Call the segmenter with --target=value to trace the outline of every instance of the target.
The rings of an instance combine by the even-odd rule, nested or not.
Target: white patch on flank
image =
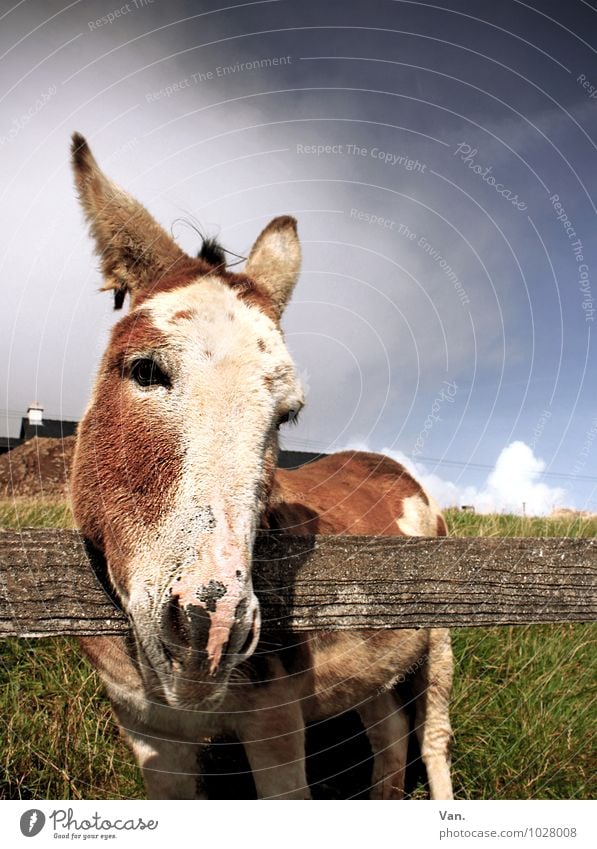
[[[408,536],[435,536],[437,531],[437,513],[432,509],[431,505],[427,505],[419,495],[414,495],[403,499],[403,516],[396,520],[396,523],[401,532]]]

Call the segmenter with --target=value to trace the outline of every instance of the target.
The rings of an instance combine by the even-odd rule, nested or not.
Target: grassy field
[[[453,771],[457,798],[591,798],[597,793],[594,735],[595,695],[596,627],[591,625],[561,625],[458,630],[453,633],[457,669],[451,716],[455,732]],[[0,641],[0,798],[135,798],[144,795],[139,775],[126,746],[118,734],[98,678],[70,639]],[[597,520],[536,519],[507,516],[479,516],[447,510],[446,516],[452,535],[547,536],[597,536]],[[0,502],[0,527],[71,527],[69,508],[58,501]],[[415,797],[425,795],[421,785],[413,792]]]

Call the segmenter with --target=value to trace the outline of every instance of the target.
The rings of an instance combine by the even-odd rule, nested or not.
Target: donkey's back
[[[277,469],[269,510],[262,521],[265,527],[281,529],[293,534],[353,534],[395,536],[427,536],[446,535],[447,531],[444,520],[435,502],[402,465],[384,455],[359,451],[344,451],[322,457],[295,470]]]

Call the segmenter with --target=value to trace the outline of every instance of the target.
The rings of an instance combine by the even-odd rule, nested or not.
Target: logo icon
[[[23,835],[28,837],[32,837],[38,835],[45,825],[45,815],[40,809],[30,809],[23,813],[20,820],[20,828]]]

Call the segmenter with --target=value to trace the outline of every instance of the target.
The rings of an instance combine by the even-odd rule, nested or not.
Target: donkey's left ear
[[[253,246],[244,270],[270,298],[276,315],[280,317],[291,295],[299,274],[301,259],[301,251],[297,231],[297,222],[292,216],[282,216],[272,220],[262,232]]]
[[[103,290],[115,289],[115,307],[120,309],[127,291],[131,296],[134,303],[137,293],[144,289],[151,289],[160,278],[173,271],[178,264],[188,261],[187,256],[142,205],[106,177],[100,169],[83,137],[76,132],[72,138],[72,161],[78,193],[96,245],[96,250],[100,257],[104,281]]]

